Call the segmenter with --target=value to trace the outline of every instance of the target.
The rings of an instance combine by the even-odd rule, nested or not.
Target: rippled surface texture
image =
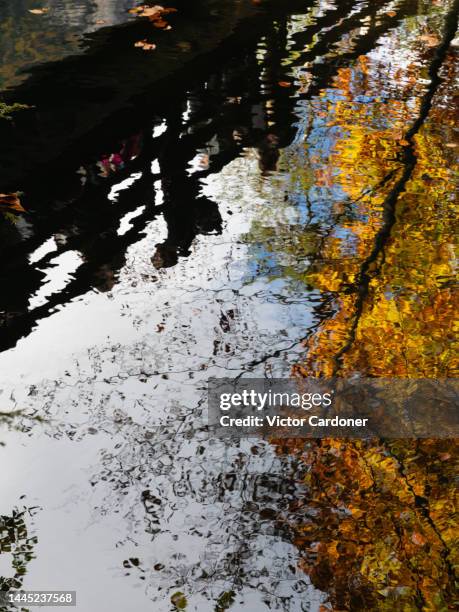
[[[61,181],[66,195],[48,197],[45,185],[24,194],[27,215],[1,211],[0,382],[1,421],[0,586],[77,590],[80,609],[86,612],[169,611],[184,603],[190,611],[446,610],[455,608],[454,576],[458,561],[454,507],[454,441],[386,442],[215,440],[206,430],[206,382],[209,376],[354,375],[421,378],[454,376],[455,361],[457,198],[457,36],[457,1],[316,1],[269,19],[270,8],[260,8],[261,30],[204,74],[163,109],[101,154],[88,150]],[[98,18],[116,23],[130,2],[50,2],[70,31],[90,29]]]

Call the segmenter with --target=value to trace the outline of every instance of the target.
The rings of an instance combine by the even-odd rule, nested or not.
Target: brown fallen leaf
[[[388,11],[386,14],[391,17],[394,17],[398,14],[394,11]]]
[[[106,23],[106,20],[102,19],[96,20],[96,25],[101,25]]]
[[[283,81],[279,81],[278,84],[280,86],[286,88],[291,86],[292,85],[291,82]]]
[[[18,194],[13,193],[11,194],[0,194],[0,208],[5,208],[8,210],[15,212],[27,212],[22,206]]]
[[[40,9],[31,9],[30,8],[29,13],[36,15],[41,15],[46,14],[49,10],[49,8],[42,8]]]
[[[148,18],[155,27],[162,29],[171,29],[171,26],[163,18],[163,16],[172,13],[177,12],[177,9],[173,8],[165,8],[160,5],[156,5],[152,7],[144,5],[129,10],[128,12],[136,15],[139,17],[143,17]]]
[[[156,49],[156,45],[145,40],[141,40],[143,41],[137,41],[134,45],[135,47],[140,48],[145,51],[152,51]]]

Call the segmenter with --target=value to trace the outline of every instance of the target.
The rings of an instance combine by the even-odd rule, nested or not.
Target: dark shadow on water
[[[196,235],[222,232],[221,217],[216,204],[201,195],[201,179],[218,171],[248,147],[257,147],[262,172],[275,170],[279,149],[290,144],[295,132],[297,94],[278,85],[291,77],[283,63],[288,35],[286,25],[289,12],[260,17],[253,34],[243,28],[229,46],[224,47],[213,57],[215,69],[210,68],[208,58],[198,61],[192,83],[186,79],[171,80],[168,88],[142,99],[138,114],[122,112],[93,132],[86,148],[77,145],[56,166],[48,165],[24,179],[24,206],[30,212],[17,225],[2,223],[3,244],[0,268],[0,283],[7,289],[0,298],[2,325],[0,348],[5,350],[30,333],[37,321],[54,312],[56,308],[92,289],[108,291],[117,283],[117,275],[125,263],[127,248],[142,237],[146,225],[160,214],[166,220],[168,235],[164,242],[151,245],[152,266],[157,269],[175,265],[180,257],[187,257]],[[317,45],[317,56],[355,26],[358,18],[374,14],[378,8],[370,3],[354,14],[347,16],[355,4],[345,1],[338,9],[326,12],[294,38],[295,45],[306,48],[320,28],[329,28]],[[335,61],[315,64],[313,84],[305,96],[311,97],[327,84],[339,68],[371,49],[379,36],[393,27],[414,8],[412,2],[405,1],[398,12],[387,16],[358,40],[351,51],[339,55]],[[80,254],[82,262],[64,289],[51,295],[44,304],[30,310],[29,300],[43,284],[43,271],[57,255],[73,250]],[[50,239],[55,241],[52,251],[33,264],[29,262],[29,254]],[[140,206],[145,207],[130,223],[130,229],[119,235],[120,219]],[[113,186],[132,176],[132,185],[118,192],[115,203],[108,198]],[[262,63],[256,59],[257,44],[261,36],[265,37],[266,55]],[[201,167],[190,169],[189,165],[199,151],[202,157]],[[314,56],[314,51],[299,53],[298,65]],[[267,99],[273,100],[269,119],[262,106]],[[34,88],[44,87],[39,79]],[[154,159],[158,165],[152,169]]]

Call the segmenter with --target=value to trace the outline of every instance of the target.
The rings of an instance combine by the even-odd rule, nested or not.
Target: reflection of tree
[[[418,104],[419,114],[404,135],[400,130],[398,110],[391,131],[382,140],[386,155],[374,148],[381,145],[381,131],[364,131],[363,124],[368,121],[366,107],[352,107],[353,128],[347,129],[347,110],[343,116],[346,136],[337,143],[332,157],[333,165],[338,169],[337,180],[355,208],[355,219],[330,235],[322,246],[321,256],[305,274],[308,282],[324,291],[333,292],[338,312],[310,341],[306,368],[326,375],[336,373],[341,367],[374,375],[421,376],[444,376],[450,373],[451,338],[449,333],[454,317],[451,280],[454,274],[452,255],[455,231],[450,221],[453,215],[454,174],[450,169],[452,154],[443,144],[445,133],[439,133],[434,124],[440,120],[447,128],[451,120],[439,104],[433,109],[427,127],[422,127],[439,84],[438,73],[455,29],[450,23],[443,44],[436,50],[431,69],[432,82]],[[438,102],[446,95],[446,109],[451,99],[451,80],[438,96]],[[374,177],[373,182],[382,187],[363,192],[367,174]],[[388,118],[383,116],[378,120],[388,125]],[[348,95],[359,95],[359,88],[354,91]],[[389,166],[383,167],[388,154]],[[392,159],[400,159],[394,167]],[[361,67],[364,76],[367,67]]]
[[[456,521],[454,517],[457,494],[454,484],[454,475],[457,471],[457,443],[453,441],[422,441],[418,442],[394,441],[379,444],[362,442],[345,442],[338,440],[323,440],[304,449],[296,442],[288,449],[309,467],[304,481],[307,487],[303,519],[294,525],[294,540],[302,555],[301,567],[308,573],[316,587],[329,593],[332,610],[416,610],[421,609],[450,610],[455,596],[455,567],[457,563]],[[302,506],[293,505],[299,515]]]
[[[361,105],[355,99],[367,96],[373,67],[363,57],[354,69],[339,69],[336,81],[343,95],[337,103],[322,99],[323,112],[338,137],[329,157],[334,176],[318,175],[324,186],[339,187],[345,196],[334,216],[335,224],[321,242],[303,278],[311,285],[333,297],[335,311],[308,340],[306,361],[294,368],[297,375],[346,376],[358,372],[368,376],[427,377],[441,378],[453,375],[454,275],[453,246],[455,241],[452,156],[444,141],[451,136],[454,76],[448,50],[456,28],[458,2],[454,2],[446,19],[444,37],[428,55],[430,83],[416,100],[387,100]],[[307,467],[307,508],[303,520],[294,524],[296,542],[303,555],[302,566],[317,587],[328,591],[332,610],[449,609],[454,607],[457,558],[457,524],[453,516],[457,493],[453,482],[458,456],[457,442],[428,440],[371,443],[326,440],[304,447],[292,441],[290,449]],[[420,77],[410,65],[404,94]],[[345,207],[353,208],[354,215],[342,216]]]
[[[176,94],[174,107],[183,109],[190,103],[191,112],[186,133],[177,139],[175,118],[168,112],[171,125],[166,134],[152,140],[150,124],[142,133],[144,151],[119,171],[107,176],[105,181],[89,182],[81,189],[78,176],[74,175],[59,183],[65,187],[57,190],[51,214],[36,217],[28,239],[23,240],[18,249],[9,249],[0,276],[3,283],[9,283],[10,289],[0,310],[5,323],[3,348],[14,345],[18,337],[26,335],[36,321],[46,316],[57,307],[93,287],[103,290],[112,288],[125,261],[126,250],[150,220],[162,213],[168,222],[170,234],[165,243],[158,246],[151,260],[157,268],[174,264],[178,254],[187,254],[195,235],[219,231],[219,214],[212,203],[197,195],[200,189],[200,180],[212,172],[216,172],[248,146],[256,146],[259,152],[260,165],[265,173],[273,169],[278,159],[279,149],[290,141],[294,133],[291,124],[292,111],[295,100],[290,91],[277,85],[285,78],[289,65],[284,61],[289,43],[285,12],[273,23],[266,22],[265,31],[268,51],[263,62],[258,62],[252,42],[239,55],[219,66],[218,71],[208,76],[189,95]],[[84,261],[75,273],[75,278],[62,290],[50,296],[46,303],[28,312],[28,299],[41,285],[43,274],[40,269],[49,265],[56,255],[74,249]],[[297,45],[310,43],[313,36],[322,28],[328,28],[323,38],[319,39],[316,55],[321,53],[356,25],[355,16],[341,21],[351,9],[351,3],[345,2],[336,11],[329,7],[301,32],[296,35]],[[46,256],[33,267],[26,261],[31,247],[50,238],[54,233],[64,238],[50,256]],[[116,207],[106,198],[113,184],[137,172],[142,176],[119,195]],[[131,229],[122,235],[118,233],[120,219],[140,201],[148,206],[131,223]],[[351,62],[365,48],[371,48],[376,39],[373,31],[358,37],[359,46],[349,52],[341,63]],[[209,157],[208,168],[187,177],[187,165],[198,151]],[[151,205],[154,179],[164,179],[165,203],[158,206]],[[404,5],[396,17],[380,17],[378,33],[383,34],[407,12],[409,7]],[[52,195],[41,186],[27,195],[33,203],[45,200],[47,208]],[[331,73],[318,71],[314,89],[326,83]],[[152,175],[151,163],[155,156],[162,159],[159,176]],[[302,65],[303,55],[294,51],[295,65]],[[121,143],[116,151],[104,152],[104,156],[118,156]]]
[[[99,157],[84,166],[87,182],[81,189],[78,176],[68,183],[67,209],[37,218],[34,230],[42,238],[60,230],[57,254],[73,248],[82,254],[84,262],[71,283],[42,309],[21,320],[8,339],[13,344],[41,315],[92,287],[110,289],[125,262],[125,252],[153,217],[162,214],[168,226],[167,239],[151,249],[155,268],[172,265],[188,253],[196,235],[220,231],[220,216],[215,203],[200,196],[200,180],[222,168],[246,147],[256,148],[263,181],[276,180],[289,196],[285,209],[267,210],[271,222],[255,224],[249,238],[279,256],[284,273],[316,290],[318,328],[307,343],[308,357],[296,373],[326,375],[335,371],[337,353],[342,376],[358,371],[370,375],[449,375],[450,339],[443,331],[453,322],[451,247],[453,243],[450,156],[432,122],[407,133],[404,126],[423,114],[418,84],[414,100],[408,94],[421,75],[415,65],[405,72],[410,82],[395,85],[397,91],[378,100],[384,71],[374,72],[373,60],[360,56],[412,9],[413,3],[404,1],[398,14],[377,17],[379,3],[362,3],[355,14],[345,18],[354,3],[342,2],[337,14],[328,9],[295,37],[297,46],[290,55],[287,23],[281,20],[267,28],[262,60],[253,45],[177,98],[164,115],[165,132],[152,139],[150,126],[130,137],[143,145],[116,170],[97,176]],[[85,399],[92,424],[119,438],[115,449],[104,451],[91,483],[104,491],[97,508],[102,514],[116,510],[130,521],[132,538],[148,537],[158,545],[163,537],[172,553],[165,559],[128,558],[123,567],[143,579],[153,599],[162,597],[150,585],[216,602],[217,611],[234,602],[247,585],[261,593],[263,603],[275,609],[298,610],[310,594],[306,579],[289,566],[296,556],[275,547],[281,537],[296,544],[302,556],[301,566],[337,610],[406,609],[444,609],[453,597],[454,525],[451,519],[454,444],[437,442],[367,444],[326,441],[306,447],[282,444],[291,456],[270,466],[270,454],[262,446],[208,445],[198,406],[189,413],[182,431],[166,425],[158,436],[148,414],[140,426],[122,412],[112,415],[105,396],[98,416],[89,381],[77,382],[72,399],[80,407]],[[288,78],[285,65],[296,67],[329,52],[305,80],[300,116],[307,141],[279,151],[292,138],[293,89],[278,86]],[[32,294],[42,280],[35,269],[26,278],[26,247],[15,250],[14,273]],[[125,234],[118,235],[119,221],[136,203],[146,207]],[[140,175],[131,186],[118,194],[116,205],[106,200],[112,186],[134,174]],[[133,352],[142,356],[142,376],[160,375],[154,359],[148,368],[147,345]],[[431,118],[448,125],[448,87],[442,92],[446,111],[436,105]],[[377,257],[368,258],[383,228],[390,230]],[[354,32],[361,18],[369,18],[376,29]],[[115,164],[126,142],[102,156]],[[164,201],[155,205],[152,186],[160,181]],[[14,288],[5,301],[20,310],[20,296]],[[397,196],[397,219],[389,209],[394,190]],[[285,181],[269,176],[275,167],[285,172]],[[203,163],[197,169],[189,166],[197,154]],[[290,203],[301,211],[292,223]],[[312,38],[328,26],[315,48]],[[415,132],[417,161],[411,160]],[[196,561],[195,548],[204,544],[204,550]],[[335,47],[343,36],[350,44]],[[160,171],[151,170],[156,159]]]
[[[244,146],[259,146],[261,163],[265,168],[271,167],[277,156],[277,146],[283,143],[291,132],[290,121],[269,130],[262,105],[260,121],[254,122],[253,115],[256,108],[260,114],[259,69],[252,43],[244,60],[231,58],[214,73],[195,85],[190,93],[179,91],[172,106],[160,117],[167,130],[157,137],[152,137],[152,129],[158,122],[148,122],[141,132],[133,134],[119,143],[115,149],[84,163],[80,169],[85,183],[82,187],[80,174],[70,174],[56,197],[56,208],[50,213],[36,216],[28,237],[18,236],[13,227],[7,229],[10,234],[6,249],[16,243],[2,261],[0,279],[11,288],[4,296],[0,311],[4,313],[3,347],[12,346],[20,336],[28,333],[36,320],[46,316],[58,305],[64,303],[94,287],[100,290],[110,290],[116,282],[119,270],[124,266],[127,247],[138,239],[148,222],[162,213],[168,226],[168,236],[165,243],[152,250],[152,264],[158,268],[176,264],[179,257],[189,255],[191,245],[196,236],[221,231],[221,219],[216,205],[200,195],[202,179],[221,168],[239,154]],[[78,252],[84,262],[75,273],[75,278],[61,291],[51,296],[47,303],[29,312],[28,301],[41,285],[43,274],[40,270],[50,265],[55,257],[70,250]],[[59,242],[50,254],[44,256],[35,267],[28,263],[30,248],[59,235]],[[121,235],[118,231],[121,218],[140,203],[145,205],[145,210],[131,222],[131,228]],[[111,188],[121,181],[135,175],[136,179],[131,186],[118,194],[115,207],[108,198]],[[188,165],[198,152],[206,152],[208,159],[207,166],[190,175]],[[165,201],[155,206],[156,181],[161,181]],[[31,200],[49,199],[41,184],[35,193],[28,193]],[[134,154],[125,156],[129,141],[141,143]],[[152,163],[157,158],[160,172],[152,173]],[[186,122],[181,117],[188,105],[191,111]],[[63,209],[62,200],[68,205]],[[281,98],[289,98],[281,92]],[[291,111],[292,100],[287,110]]]
[[[11,557],[11,569],[12,571],[10,576],[0,576],[0,592],[21,588],[24,576],[25,576],[29,562],[34,558],[34,549],[38,539],[34,536],[30,536],[26,523],[26,518],[31,515],[31,510],[25,509],[21,511],[15,509],[10,516],[0,516],[0,555],[8,553]]]

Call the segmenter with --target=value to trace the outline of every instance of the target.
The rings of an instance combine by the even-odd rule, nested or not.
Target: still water
[[[123,23],[134,18],[128,11],[137,4],[134,0],[49,0],[42,2],[35,0],[3,0],[0,4],[0,89],[15,85],[26,78],[29,70],[34,66],[46,61],[59,60],[67,55],[84,52],[85,47],[84,35],[102,27]],[[29,11],[39,10],[48,9],[45,14],[34,14]]]
[[[213,438],[206,429],[206,380],[211,376],[289,377],[293,372],[311,375],[449,376],[452,348],[457,129],[454,122],[455,7],[453,2],[335,2],[319,0],[269,22],[247,48],[236,50],[141,127],[101,154],[87,151],[68,177],[72,197],[34,208],[34,192],[24,194],[32,212],[19,216],[7,211],[0,217],[2,242],[0,390],[1,409],[0,584],[39,590],[77,590],[78,608],[85,611],[170,611],[183,593],[188,610],[300,611],[326,609],[385,610],[368,588],[379,580],[376,570],[359,569],[367,582],[349,587],[353,600],[341,591],[340,577],[315,564],[322,539],[308,523],[321,516],[310,480],[311,466],[299,452],[262,440],[225,441]],[[67,36],[55,44],[63,50],[74,31],[90,30],[98,20],[118,23],[130,2],[61,2],[49,3],[55,13],[50,28],[65,18]],[[419,587],[425,599],[449,589],[441,577],[449,552],[438,555],[439,584]],[[410,597],[410,584],[433,570],[423,566],[405,577],[400,597]],[[401,552],[385,535],[380,543],[392,560]],[[15,3],[16,19],[28,20],[25,3]],[[338,503],[334,515],[353,514]],[[441,538],[448,552],[448,531]]]

